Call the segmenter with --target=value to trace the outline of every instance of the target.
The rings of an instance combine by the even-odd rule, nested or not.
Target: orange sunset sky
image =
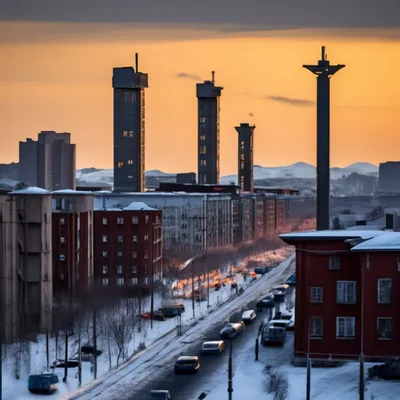
[[[112,96],[111,79],[113,66],[133,66],[135,52],[139,53],[140,70],[149,74],[149,88],[146,92],[146,169],[160,169],[167,172],[197,171],[197,102],[195,94],[196,79],[177,77],[180,72],[208,80],[215,69],[217,84],[224,87],[221,103],[221,174],[235,173],[237,166],[237,134],[233,127],[241,122],[251,122],[257,126],[255,134],[255,164],[266,166],[286,165],[299,161],[315,164],[316,112],[315,105],[295,105],[287,101],[274,101],[269,98],[275,96],[293,99],[316,101],[316,78],[303,68],[302,64],[315,64],[320,57],[321,45],[325,45],[331,64],[343,63],[347,66],[331,80],[331,166],[344,166],[360,160],[376,163],[388,160],[400,160],[400,73],[400,37],[396,31],[362,30],[351,31],[330,29],[309,30],[305,29],[247,32],[216,32],[215,28],[197,30],[195,25],[163,26],[148,24],[125,27],[106,23],[45,22],[35,21],[0,21],[0,131],[1,135],[0,162],[6,163],[18,160],[18,141],[30,137],[35,137],[40,130],[70,131],[77,146],[77,167],[112,168]]]

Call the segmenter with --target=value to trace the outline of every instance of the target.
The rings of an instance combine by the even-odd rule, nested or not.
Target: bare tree
[[[273,400],[286,400],[288,395],[289,389],[289,384],[287,378],[277,371],[270,366],[266,366],[263,372],[267,375],[266,388],[268,393],[273,395]]]

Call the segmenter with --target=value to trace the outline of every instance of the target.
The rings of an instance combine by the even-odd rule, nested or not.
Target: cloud
[[[186,23],[213,24],[217,26],[221,24],[232,24],[239,30],[247,29],[252,30],[260,30],[281,27],[286,29],[309,28],[389,28],[400,27],[399,18],[399,7],[398,0],[337,0],[333,2],[329,0],[304,0],[300,2],[291,0],[249,0],[245,2],[241,0],[230,0],[228,7],[226,0],[203,0],[199,3],[185,0],[112,0],[70,0],[66,1],[48,0],[14,0],[2,5],[1,20],[39,21],[60,22],[105,22],[146,23],[170,23],[177,24]]]
[[[302,107],[306,107],[311,106],[315,104],[315,101],[304,99],[298,99],[281,96],[265,96],[264,99],[270,100],[276,102],[283,103],[291,106]]]
[[[198,82],[203,80],[199,76],[198,75],[186,73],[185,72],[181,72],[175,75],[179,78],[180,78],[193,80]]]

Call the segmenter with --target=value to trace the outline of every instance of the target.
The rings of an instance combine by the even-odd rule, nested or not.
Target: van
[[[278,326],[271,326],[268,324],[266,328],[263,330],[262,335],[262,343],[265,345],[271,344],[275,344],[283,346],[286,338],[286,329],[282,327]]]

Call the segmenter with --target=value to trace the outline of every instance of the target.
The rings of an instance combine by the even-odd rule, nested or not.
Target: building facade
[[[196,93],[198,101],[198,183],[203,184],[218,184],[220,177],[220,98],[223,87],[215,86],[214,72],[212,72],[212,80],[197,84],[196,87]]]
[[[43,188],[48,190],[75,189],[76,185],[76,148],[75,144],[71,144],[71,133],[58,133],[54,131],[43,131],[38,134],[38,140],[27,139],[26,142],[19,142],[19,159],[20,179],[26,184]]]
[[[398,178],[400,174],[400,161],[395,162],[393,161],[391,162],[379,163],[379,192],[384,193],[400,193],[400,184]]]
[[[111,285],[116,286],[148,285],[162,277],[162,211],[152,208],[141,202],[132,202],[126,207],[95,210],[94,217],[95,268],[95,279],[103,286]]]
[[[213,248],[221,247],[232,244],[232,223],[231,198],[229,194],[177,193],[150,192],[142,193],[99,193],[95,193],[94,201],[96,210],[127,207],[131,202],[142,202],[151,207],[161,210],[163,219],[162,228],[163,246],[164,254],[170,256],[178,256],[190,258],[195,255],[202,254]]]
[[[240,126],[236,127],[235,128],[238,134],[238,182],[240,186],[242,192],[253,192],[254,188],[253,169],[253,156],[254,134],[255,126],[250,126],[249,123],[241,123]]]
[[[51,227],[51,195],[48,191],[37,188],[26,188],[1,195],[0,241],[2,245],[0,249],[1,268],[0,266],[1,302],[3,314],[3,336],[7,341],[22,337],[34,337],[40,333],[48,332],[51,328],[52,322],[52,298],[53,294],[51,260],[52,256]]]
[[[400,354],[400,319],[397,312],[400,302],[400,292],[396,289],[400,284],[399,270],[400,232],[360,229],[362,230],[322,231],[284,234],[280,236],[285,242],[296,246],[296,316],[294,355],[295,359],[305,359],[309,353],[312,359],[347,360],[357,360],[362,353],[367,361],[383,360]]]
[[[114,191],[119,192],[143,192],[145,184],[145,88],[148,88],[148,74],[139,72],[138,59],[138,54],[136,54],[136,61],[135,68],[131,67],[114,68],[112,81],[113,93],[114,115],[113,119],[114,141]]]
[[[68,293],[72,295],[79,292],[85,292],[91,288],[94,274],[93,223],[93,195],[89,192],[66,190],[53,192],[52,203],[53,260],[53,277],[54,293],[56,296]]]

